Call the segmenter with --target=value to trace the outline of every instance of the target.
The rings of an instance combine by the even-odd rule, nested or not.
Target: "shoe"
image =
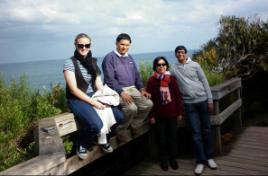
[[[168,161],[166,160],[162,160],[160,163],[160,168],[164,171],[168,171]]]
[[[215,161],[212,159],[208,159],[207,162],[208,167],[211,169],[217,169],[217,165]]]
[[[177,170],[178,168],[178,164],[176,159],[171,159],[170,161],[170,165],[173,170]]]
[[[82,160],[86,159],[88,157],[87,150],[87,149],[80,145],[77,145],[77,148],[76,153],[78,157]]]
[[[198,164],[197,164],[194,171],[195,175],[201,175],[203,173],[205,165],[200,163]]]
[[[107,144],[102,144],[100,145],[102,150],[107,153],[112,153],[113,151],[113,149],[109,143],[105,143]]]

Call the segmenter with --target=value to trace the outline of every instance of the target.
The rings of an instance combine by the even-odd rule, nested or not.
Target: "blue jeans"
[[[71,110],[71,111],[75,116],[76,120],[80,123],[82,127],[79,131],[78,134],[78,138],[79,144],[86,148],[88,148],[96,135],[99,133],[103,125],[103,124],[99,116],[93,107],[93,106],[81,100],[77,99],[68,99],[68,105]],[[116,107],[112,107],[112,110],[116,119],[117,123],[122,123],[124,118],[123,113]],[[87,95],[92,95],[92,93]]]
[[[193,141],[197,159],[196,162],[199,163],[206,163],[207,159],[211,159],[213,157],[213,153],[212,136],[210,118],[208,110],[208,102],[206,101],[202,101],[204,102],[189,104],[185,103],[184,106],[185,106],[186,116],[188,122],[191,128],[192,132]]]

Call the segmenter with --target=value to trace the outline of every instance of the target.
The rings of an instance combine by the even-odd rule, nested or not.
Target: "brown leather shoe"
[[[121,133],[117,133],[116,136],[118,142],[120,143],[124,143],[128,142],[128,136],[125,134]]]

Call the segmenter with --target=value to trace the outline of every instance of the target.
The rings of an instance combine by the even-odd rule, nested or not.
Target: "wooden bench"
[[[106,154],[101,149],[98,145],[94,146],[90,152],[88,152],[89,156],[86,160],[80,160],[75,154],[67,159],[62,137],[66,136],[78,130],[79,126],[76,122],[72,113],[65,113],[52,117],[39,120],[39,124],[36,137],[39,151],[39,155],[29,160],[14,166],[0,173],[0,175],[67,175],[72,173],[77,170],[101,157]],[[132,137],[130,130],[127,131],[127,135],[130,141],[144,134],[149,130],[149,125],[146,121],[139,129],[139,136]],[[110,139],[111,146],[115,149],[127,143],[118,143],[115,136]]]

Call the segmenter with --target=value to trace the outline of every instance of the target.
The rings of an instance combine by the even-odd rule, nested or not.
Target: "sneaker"
[[[109,143],[105,143],[107,144],[102,144],[100,145],[102,150],[105,152],[110,153],[114,152],[113,151],[113,149]]]
[[[177,170],[178,168],[178,164],[176,160],[177,159],[171,159],[170,161],[170,165],[173,170]]]
[[[208,159],[207,162],[208,167],[211,169],[217,169],[217,165],[215,161],[212,159]]]
[[[84,146],[78,145],[77,144],[77,148],[76,153],[79,158],[83,160],[87,158],[88,156],[86,148],[82,147]]]
[[[164,171],[168,171],[168,161],[167,160],[163,160],[161,161],[160,162],[160,168]]]
[[[205,165],[200,163],[196,165],[194,172],[196,175],[201,175],[203,173],[204,169],[205,166],[203,166]]]

